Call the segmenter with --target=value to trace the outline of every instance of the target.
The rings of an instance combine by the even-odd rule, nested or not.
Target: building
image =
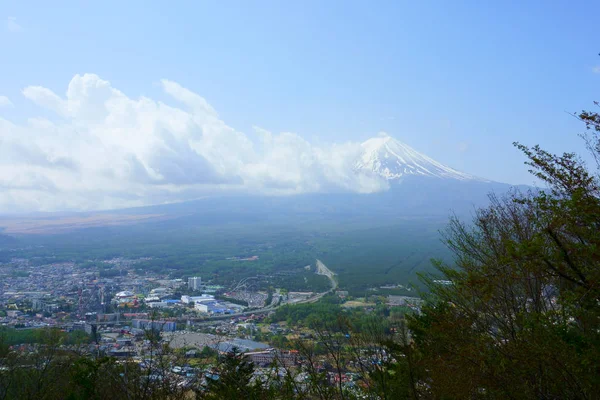
[[[210,302],[195,302],[195,309],[199,311],[204,313],[215,314],[227,314],[232,313],[232,310],[226,307],[226,306],[215,301]]]
[[[201,286],[201,277],[191,277],[189,278],[188,279],[188,288],[191,290],[200,290]]]
[[[195,309],[199,311],[204,313],[208,313],[208,304],[197,303],[196,305],[195,303]]]
[[[151,330],[168,332],[172,332],[176,330],[176,322],[172,321],[144,320],[140,319],[132,320],[132,324],[133,328],[145,330],[151,329]]]
[[[35,311],[41,311],[52,312],[56,311],[60,308],[58,304],[54,303],[48,303],[42,300],[38,299],[33,299],[32,302],[32,309]]]
[[[160,302],[153,302],[146,304],[151,308],[164,308],[169,307],[172,305],[167,302],[163,301],[158,301]]]
[[[246,352],[245,355],[251,362],[260,367],[267,367],[274,364],[279,365],[286,367],[290,367],[295,366],[298,362],[298,355],[296,351],[277,351],[272,349],[268,349],[270,350],[251,352]]]
[[[131,349],[111,349],[108,353],[109,356],[118,358],[121,357],[132,357],[136,355],[136,354],[135,350]]]
[[[181,296],[181,302],[185,304],[196,303],[202,302],[213,301],[214,300],[214,296],[205,294],[200,295],[202,296],[191,296],[185,295]]]

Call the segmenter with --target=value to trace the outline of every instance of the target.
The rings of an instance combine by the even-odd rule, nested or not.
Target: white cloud
[[[31,210],[88,209],[125,207],[191,199],[217,192],[231,191],[282,194],[328,191],[372,192],[387,189],[387,183],[380,178],[356,172],[353,165],[361,150],[360,144],[350,143],[315,146],[294,133],[273,133],[256,126],[251,137],[227,125],[204,98],[174,82],[166,80],[161,81],[163,89],[181,108],[145,97],[131,98],[94,74],[73,76],[63,97],[42,86],[30,86],[23,89],[24,96],[57,115],[53,120],[32,117],[26,123],[18,125],[0,117],[0,212]]]
[[[175,82],[164,79],[161,81],[164,91],[177,100],[183,103],[195,111],[198,111],[214,118],[219,118],[213,107],[202,97],[181,86]]]
[[[41,106],[49,109],[59,114],[66,116],[67,112],[67,105],[65,101],[48,89],[40,86],[29,86],[22,91],[23,95],[37,104]]]
[[[13,105],[13,104],[8,97],[0,95],[0,107],[12,107]]]
[[[598,66],[596,66],[592,68],[592,72],[597,73],[599,73],[600,75],[600,65]]]
[[[14,33],[21,32],[23,29],[21,25],[17,23],[17,21],[16,17],[8,17],[5,21],[5,27],[7,31]]]

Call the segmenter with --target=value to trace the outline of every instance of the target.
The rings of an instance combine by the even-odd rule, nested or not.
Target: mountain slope
[[[409,146],[387,135],[383,135],[365,141],[362,145],[364,152],[356,164],[356,170],[364,170],[378,174],[388,180],[399,180],[406,176],[413,176],[432,177],[446,179],[453,179],[463,181],[486,181],[481,179],[446,166],[415,150]]]

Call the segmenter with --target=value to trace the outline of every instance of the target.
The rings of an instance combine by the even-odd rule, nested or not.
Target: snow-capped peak
[[[409,146],[397,140],[386,134],[372,138],[362,143],[364,151],[356,166],[357,170],[368,170],[380,175],[389,180],[397,180],[408,175],[434,177],[439,178],[463,180],[479,180],[478,178],[446,166],[418,152]]]

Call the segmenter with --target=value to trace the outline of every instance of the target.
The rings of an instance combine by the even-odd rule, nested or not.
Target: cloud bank
[[[212,194],[237,192],[282,195],[311,192],[348,191],[367,193],[385,190],[388,184],[380,177],[355,171],[354,164],[362,149],[359,143],[349,143],[315,146],[296,134],[287,132],[276,134],[255,126],[249,135],[228,126],[204,98],[173,81],[161,80],[162,88],[175,105],[171,105],[145,97],[131,98],[94,74],[73,76],[63,97],[44,87],[30,86],[23,89],[23,95],[38,105],[53,112],[54,118],[31,117],[24,124],[16,124],[0,117],[0,212],[108,209],[188,200]]]

